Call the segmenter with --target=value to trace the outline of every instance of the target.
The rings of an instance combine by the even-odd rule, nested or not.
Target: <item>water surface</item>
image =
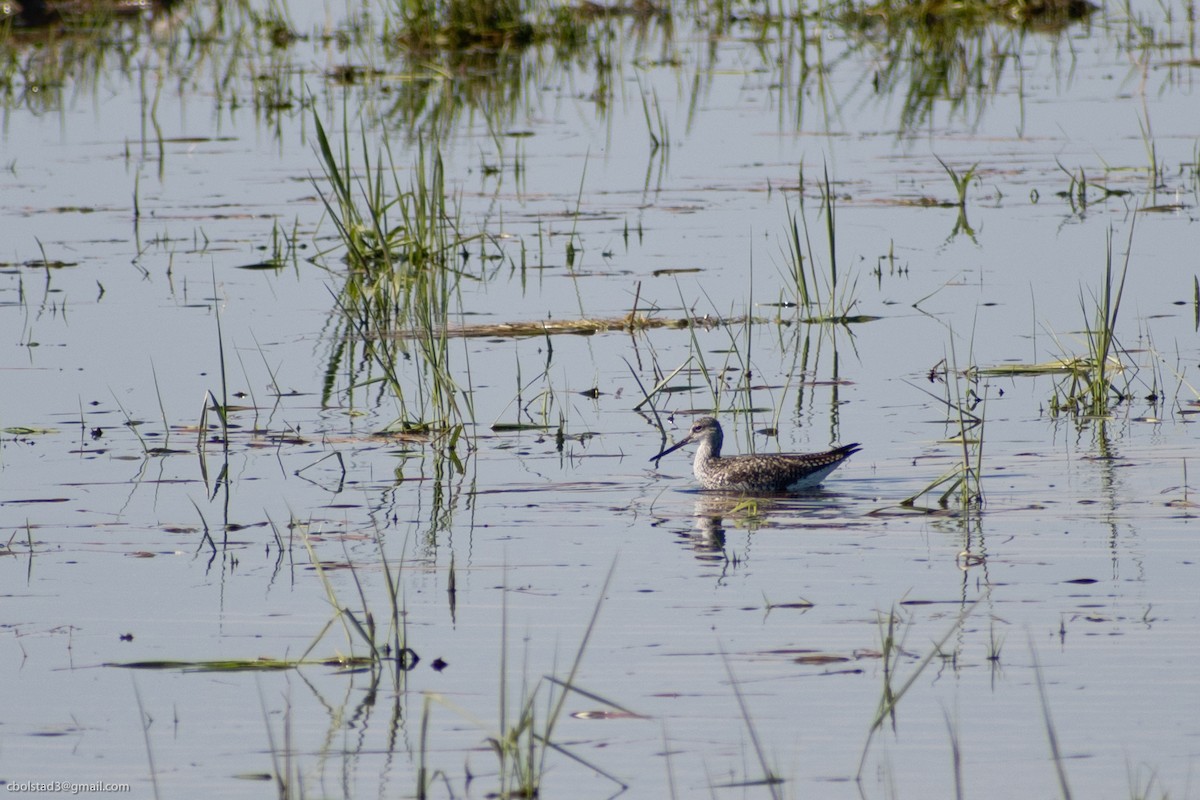
[[[189,10],[116,28],[93,72],[44,41],[9,40],[4,132],[0,317],[5,335],[0,501],[6,593],[4,780],[128,781],[134,794],[264,796],[278,772],[295,792],[333,796],[416,795],[422,757],[437,796],[487,795],[500,785],[489,739],[536,686],[539,720],[550,712],[549,673],[565,678],[597,604],[599,614],[570,694],[552,740],[628,786],[627,796],[955,796],[983,797],[1064,796],[1047,731],[1052,729],[1072,796],[1188,796],[1196,760],[1197,559],[1188,471],[1197,351],[1193,230],[1197,183],[1192,37],[1183,7],[1106,8],[1054,34],[993,25],[972,39],[944,91],[912,94],[923,73],[900,38],[859,38],[814,9],[760,37],[749,10],[731,25],[682,7],[670,27],[625,16],[596,24],[571,58],[542,47],[491,66],[494,82],[467,81],[433,58],[404,60],[381,36],[382,7],[287,8],[297,39],[281,49],[246,7]],[[654,320],[699,320],[625,333],[450,336],[451,370],[471,405],[458,441],[390,434],[402,407],[360,345],[334,360],[349,335],[338,299],[347,279],[314,130],[318,117],[337,144],[347,130],[356,172],[390,158],[403,188],[436,141],[461,232],[487,234],[467,244],[447,326],[618,319],[636,310]],[[716,404],[732,451],[812,450],[856,440],[865,446],[813,495],[745,503],[696,491],[686,454],[648,463],[663,441]],[[399,570],[411,671],[344,671],[320,664],[279,671],[133,670],[106,665],[157,660],[298,659],[335,618],[321,575],[343,605],[387,625],[386,572]],[[1117,327],[1123,399],[1101,417],[1053,413],[1054,375],[956,378],[956,370],[1083,356],[1111,242],[1113,267],[1129,263]],[[826,173],[834,194],[839,312],[874,321],[808,323],[789,272],[790,216],[809,220],[807,250],[824,276],[831,266],[821,199]],[[982,400],[982,505],[900,504],[960,462],[959,421],[943,401],[973,389]],[[612,796],[621,785],[556,751],[547,757],[543,796]],[[363,642],[335,620],[309,657],[365,653]],[[429,375],[417,349],[398,366],[411,405]],[[866,747],[881,697],[919,674]],[[635,409],[643,390],[686,363],[655,407]],[[977,164],[961,221],[955,186],[939,159],[961,176]],[[226,445],[208,394],[233,406]],[[379,70],[347,85],[345,65]],[[40,77],[58,53],[64,74]]]

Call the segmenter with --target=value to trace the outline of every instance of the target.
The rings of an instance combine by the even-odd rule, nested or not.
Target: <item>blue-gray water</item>
[[[559,66],[543,51],[512,119],[493,137],[481,113],[465,117],[440,143],[464,232],[488,232],[487,263],[473,244],[456,300],[456,325],[620,317],[634,309],[658,318],[792,317],[787,232],[802,174],[812,253],[823,275],[830,263],[819,189],[826,169],[835,187],[839,301],[876,321],[847,326],[765,323],[605,334],[451,339],[452,366],[477,419],[450,460],[435,447],[376,436],[399,412],[381,385],[353,386],[355,363],[334,370],[332,403],[321,402],[344,268],[325,206],[312,115],[341,137],[344,94],[356,160],[364,127],[372,160],[386,135],[404,187],[416,155],[400,117],[376,120],[405,71],[347,90],[324,76],[329,68],[383,57],[309,39],[280,52],[252,36],[247,58],[195,56],[185,28],[131,35],[139,71],[108,60],[93,84],[42,88],[37,103],[10,101],[0,140],[0,331],[3,335],[0,474],[6,704],[0,779],[131,782],[135,796],[196,794],[261,797],[275,789],[254,777],[285,767],[298,772],[305,796],[414,796],[427,701],[426,759],[438,797],[494,791],[501,678],[513,709],[546,673],[565,677],[597,601],[601,610],[575,682],[642,717],[562,718],[552,737],[574,755],[629,783],[628,797],[766,795],[754,735],[785,796],[856,797],[859,762],[887,679],[880,654],[889,612],[902,649],[890,684],[897,690],[949,634],[869,745],[860,788],[867,797],[954,796],[955,745],[966,797],[1062,797],[1045,722],[1048,711],[1073,797],[1189,796],[1197,755],[1197,559],[1188,472],[1198,347],[1195,323],[1196,106],[1189,46],[1134,46],[1121,9],[1106,6],[1091,23],[1054,35],[992,29],[996,49],[1013,54],[956,108],[940,99],[916,126],[901,128],[903,89],[871,91],[885,55],[825,26],[808,49],[829,71],[804,83],[774,43],[756,50],[747,23],[714,42],[681,18],[668,47],[657,32],[640,48],[630,21],[613,21],[616,84],[602,107],[590,66]],[[730,389],[720,399],[730,449],[807,450],[855,440],[864,447],[813,496],[746,506],[696,493],[685,453],[649,465],[662,439],[637,404],[645,387],[696,356],[735,388],[750,357],[752,397]],[[955,466],[961,453],[934,367],[1039,363],[1087,353],[1084,331],[1100,292],[1110,234],[1116,270],[1129,261],[1117,330],[1127,399],[1102,420],[1051,415],[1052,376],[981,379],[984,508],[970,515],[902,510],[898,504]],[[356,576],[378,620],[388,607],[380,547],[400,573],[409,644],[421,659],[402,685],[318,666],[262,674],[123,670],[103,663],[299,657],[335,616],[303,541],[306,535],[341,603],[360,610]],[[618,786],[560,753],[550,753],[543,796],[610,796]],[[228,449],[195,446],[206,391],[222,396],[220,340],[235,428]],[[306,246],[294,266],[277,271],[241,270],[267,256],[275,223]],[[277,65],[296,104],[266,113],[252,100]],[[1151,6],[1136,9],[1158,41],[1188,42],[1192,32]],[[970,233],[955,227],[955,187],[938,158],[961,174],[979,164],[965,197]],[[350,18],[353,9],[291,8],[302,33]],[[310,656],[364,651],[336,621]],[[704,389],[658,400],[663,413],[713,406]],[[652,150],[642,99],[663,112],[668,146]],[[1083,208],[1062,195],[1080,175],[1094,185]],[[492,432],[491,423],[547,422],[549,431]],[[566,715],[607,708],[578,693],[565,702]],[[400,365],[404,380],[420,385],[420,358]],[[751,424],[729,410],[760,407]],[[749,431],[778,426],[777,442]]]

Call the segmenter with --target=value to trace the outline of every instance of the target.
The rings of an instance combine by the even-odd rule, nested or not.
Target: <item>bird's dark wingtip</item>
[[[836,448],[836,452],[842,453],[847,457],[861,451],[862,447],[859,443],[850,443]]]

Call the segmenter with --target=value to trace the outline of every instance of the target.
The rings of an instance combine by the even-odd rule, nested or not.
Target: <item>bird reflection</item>
[[[707,492],[694,493],[694,502],[691,514],[691,528],[679,532],[680,541],[692,550],[697,560],[708,563],[721,563],[734,567],[742,565],[749,560],[754,533],[763,528],[783,530],[809,528],[816,517],[824,517],[831,512],[841,518],[842,510],[839,504],[829,502],[838,495],[818,490],[802,498],[791,496],[767,497],[744,497],[736,495]],[[727,532],[731,529],[744,531],[751,535],[746,537],[744,545],[735,552],[728,547]],[[831,520],[829,524],[838,525],[845,522]]]

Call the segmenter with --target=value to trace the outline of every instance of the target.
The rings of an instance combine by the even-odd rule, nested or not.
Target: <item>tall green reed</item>
[[[788,219],[786,259],[789,273],[795,291],[794,302],[806,322],[850,322],[850,311],[855,304],[854,293],[857,281],[846,284],[843,276],[839,276],[837,252],[836,199],[832,182],[826,168],[823,173],[820,214],[824,217],[828,256],[827,271],[819,272],[805,208],[803,175],[800,181],[798,210],[794,211],[786,200]]]
[[[457,208],[448,193],[438,144],[419,139],[408,186],[403,186],[388,144],[372,163],[365,133],[362,137],[362,173],[354,175],[348,128],[335,151],[320,119],[315,120],[319,152],[328,190],[321,192],[326,211],[337,232],[347,270],[334,299],[339,315],[334,324],[334,344],[326,368],[323,402],[329,403],[342,368],[349,373],[351,389],[381,382],[399,406],[396,429],[421,432],[456,432],[473,416],[468,394],[459,387],[449,345],[448,325],[457,304],[459,282],[468,274],[459,255],[467,243],[482,237],[460,234]],[[363,361],[378,369],[378,376],[363,372]]]
[[[1128,271],[1133,232],[1131,227],[1124,263],[1118,275],[1114,268],[1112,230],[1108,232],[1106,243],[1106,262],[1099,296],[1093,296],[1091,304],[1081,294],[1080,303],[1085,320],[1084,337],[1087,355],[1063,361],[1068,375],[1056,386],[1051,402],[1051,413],[1065,413],[1095,417],[1107,416],[1113,403],[1123,401],[1129,395],[1125,388],[1116,386],[1117,377],[1127,370],[1120,354],[1121,349],[1115,332]]]

